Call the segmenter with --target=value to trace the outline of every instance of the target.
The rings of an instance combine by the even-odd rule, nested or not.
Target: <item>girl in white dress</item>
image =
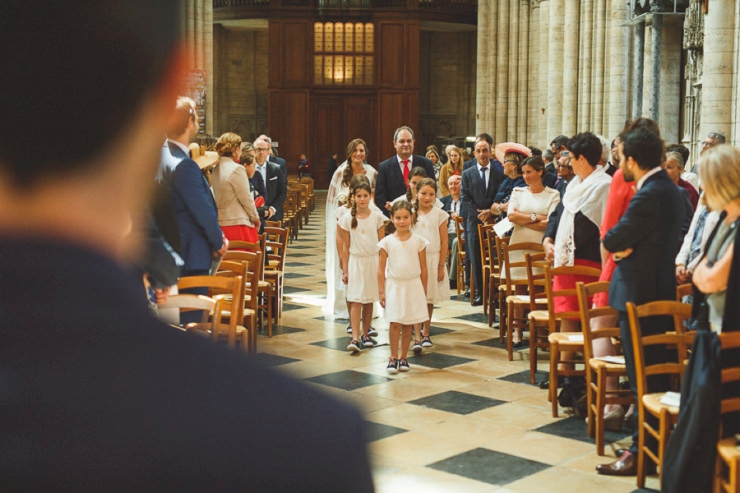
[[[428,314],[428,321],[415,326],[415,338],[411,351],[418,353],[422,351],[422,347],[433,347],[430,337],[430,326],[434,305],[449,300],[449,279],[446,265],[448,244],[448,237],[447,222],[449,218],[448,213],[435,206],[437,190],[436,182],[429,178],[424,178],[416,185],[416,222],[411,230],[426,239],[429,243],[426,252],[426,261],[428,276],[426,287],[426,295]]]
[[[338,235],[341,239],[343,247],[339,252],[343,284],[347,286],[345,293],[349,308],[352,331],[352,339],[347,348],[352,353],[358,352],[361,347],[373,347],[376,343],[369,334],[373,308],[373,303],[379,300],[378,280],[376,275],[371,275],[377,272],[379,263],[378,242],[384,237],[384,228],[385,216],[376,210],[371,209],[372,191],[369,180],[364,176],[356,176],[352,178],[352,207],[350,213],[344,215],[339,221]],[[362,336],[359,336],[360,324],[362,322]]]
[[[424,167],[418,166],[413,168],[412,168],[409,174],[409,181],[406,194],[400,196],[393,200],[392,205],[401,200],[405,200],[415,205],[417,198],[417,188],[420,181],[425,178],[429,178]],[[438,199],[436,199],[434,205],[439,208],[443,208],[442,202]]]
[[[410,230],[414,220],[414,212],[411,204],[406,201],[398,201],[391,207],[391,221],[386,230],[388,234],[378,245],[380,249],[380,258],[378,272],[380,303],[386,310],[386,317],[390,323],[389,335],[391,355],[387,368],[390,374],[409,370],[407,355],[411,340],[413,325],[425,322],[428,318],[426,303],[426,287],[427,281],[426,252],[428,241]],[[399,340],[401,344],[401,350],[399,359]]]

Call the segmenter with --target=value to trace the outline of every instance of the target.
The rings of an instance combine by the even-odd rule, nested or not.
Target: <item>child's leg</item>
[[[401,352],[401,358],[406,359],[411,340],[414,327],[411,325],[401,325],[402,334],[402,338],[401,345],[402,343]]]
[[[373,303],[369,303],[365,304],[362,304],[362,332],[364,336],[368,337],[368,332],[372,321]],[[354,327],[354,320],[353,325]]]
[[[391,321],[389,331],[389,336],[391,355],[392,359],[398,359],[398,348],[400,337],[401,325]],[[408,343],[406,347],[408,349]]]
[[[350,324],[352,328],[352,340],[359,340],[360,320],[360,313],[362,305],[360,303],[352,302],[348,302],[349,308],[350,320]]]
[[[424,328],[423,335],[427,338],[430,334],[430,327],[434,306],[433,304],[427,304],[429,318],[430,319],[423,323]]]
[[[423,324],[415,324],[412,326],[415,341],[420,341],[423,331]]]

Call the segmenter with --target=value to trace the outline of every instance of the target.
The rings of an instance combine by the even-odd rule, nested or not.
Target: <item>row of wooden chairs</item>
[[[290,240],[291,242],[298,237],[298,233],[309,221],[310,213],[315,209],[314,183],[313,179],[306,177],[301,178],[292,178],[288,180],[288,186],[286,198],[284,205],[284,215],[283,220],[284,224],[290,228],[291,233]]]

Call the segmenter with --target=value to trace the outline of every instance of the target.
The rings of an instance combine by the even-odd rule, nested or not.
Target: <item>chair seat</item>
[[[572,348],[570,349],[578,348],[582,348],[584,344],[583,333],[573,332],[570,333],[566,332],[556,332],[549,334],[548,339],[549,343],[557,342],[561,349]]]
[[[534,310],[529,313],[528,318],[537,322],[547,322],[549,319],[549,315],[548,311],[544,310]]]
[[[620,364],[612,363],[594,358],[589,359],[589,365],[591,369],[596,371],[601,368],[605,369],[610,373],[615,373],[619,372],[626,375],[626,367],[624,364]]]
[[[669,406],[661,403],[660,401],[666,393],[664,392],[660,392],[658,393],[652,393],[643,395],[642,401],[648,411],[652,414],[657,416],[660,415],[662,409],[667,409],[672,416],[677,417],[679,412],[679,407]]]
[[[530,304],[530,295],[511,295],[506,298],[506,303],[523,303]],[[546,306],[547,304],[547,298],[539,298],[535,299],[535,303]]]
[[[738,461],[740,461],[740,451],[738,448],[738,442],[734,437],[731,437],[720,440],[717,445],[717,451],[720,456],[724,461],[728,463]]]

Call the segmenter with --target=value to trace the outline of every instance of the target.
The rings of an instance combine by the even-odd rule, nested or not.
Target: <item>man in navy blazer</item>
[[[474,144],[474,148],[477,143],[481,140],[486,141],[491,149],[491,152],[493,152],[493,139],[491,135],[486,133],[480,133],[475,139]],[[491,160],[492,167],[498,172],[503,174],[503,167],[502,163],[498,161],[495,157],[492,157]],[[475,165],[477,161],[476,157],[472,157],[474,158],[464,163],[463,170],[465,170]]]
[[[176,216],[181,238],[181,256],[184,262],[182,273],[184,276],[208,274],[215,256],[226,252],[227,242],[218,223],[218,212],[213,194],[209,185],[199,166],[190,157],[187,145],[196,137],[199,127],[195,103],[191,98],[181,97],[177,101],[173,122],[168,132],[168,140],[162,150],[161,162],[157,177],[161,183],[169,183],[173,196]]]
[[[626,310],[626,302],[632,302],[638,305],[657,300],[675,300],[675,287],[674,260],[679,249],[684,211],[683,198],[679,190],[661,166],[664,149],[662,140],[657,134],[645,128],[638,128],[621,134],[619,148],[620,166],[623,171],[625,180],[637,182],[637,190],[621,220],[604,236],[603,245],[613,256],[618,263],[610,284],[609,305],[618,311],[621,337],[631,392],[636,395],[635,369],[631,335]],[[602,474],[613,475],[632,475],[636,474],[637,432],[637,413],[633,417],[634,426],[633,445],[616,462],[597,466],[597,471]],[[641,324],[644,335],[651,335],[672,329],[672,319],[646,319]],[[666,360],[665,351],[645,349],[646,363],[651,364]],[[650,392],[665,390],[666,381],[649,380]]]
[[[462,172],[462,199],[466,217],[466,256],[471,259],[471,269],[475,289],[473,305],[478,306],[482,305],[482,261],[480,251],[480,240],[478,236],[478,224],[487,222],[492,214],[490,210],[504,175],[492,168],[491,147],[487,140],[479,139],[476,143],[474,151],[476,161],[475,165]]]
[[[279,165],[271,162],[268,159],[270,145],[268,140],[263,139],[259,139],[254,142],[256,153],[255,159],[257,172],[261,174],[265,185],[266,193],[265,205],[262,209],[265,218],[269,220],[279,221],[283,219],[283,208],[287,193],[287,181],[280,169]]]
[[[390,215],[390,204],[394,200],[407,192],[407,181],[404,176],[408,177],[410,170],[415,167],[422,167],[427,171],[427,176],[434,179],[435,175],[433,163],[427,158],[413,154],[415,141],[412,129],[404,125],[394,132],[394,146],[398,154],[380,163],[376,182],[375,197],[375,202],[378,207],[386,216]],[[407,167],[406,173],[402,170]]]
[[[281,172],[281,176],[287,187],[288,169],[286,160],[273,154],[273,146],[272,141],[270,137],[262,133],[256,140],[263,140],[267,142],[269,148],[268,161],[278,165]]]

